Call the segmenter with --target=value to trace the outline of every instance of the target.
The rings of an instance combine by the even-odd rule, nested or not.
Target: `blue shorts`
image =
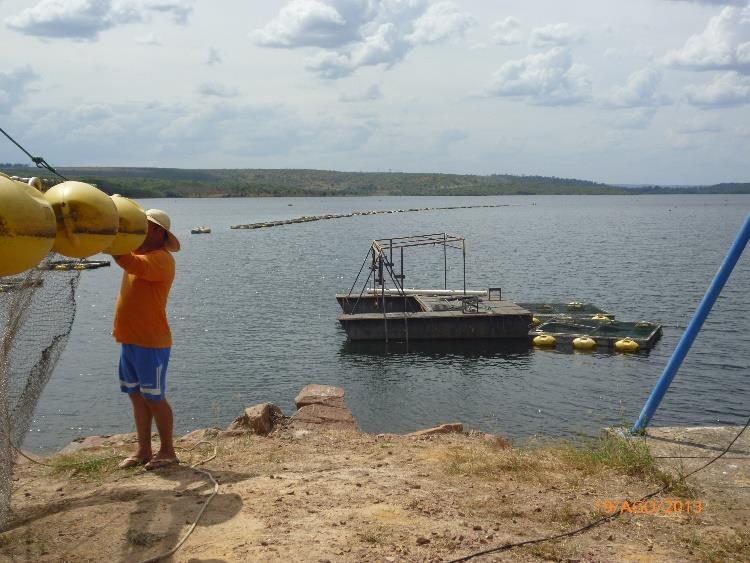
[[[121,391],[128,393],[140,392],[144,398],[151,400],[160,400],[165,397],[166,385],[166,376],[171,348],[147,348],[129,344],[122,344],[119,366],[119,376]]]

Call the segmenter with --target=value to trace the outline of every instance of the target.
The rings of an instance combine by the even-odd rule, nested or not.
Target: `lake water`
[[[750,209],[750,195],[674,196],[422,197],[215,199],[140,200],[144,206],[168,210],[184,250],[175,255],[178,271],[167,310],[174,338],[168,385],[178,435],[199,427],[225,426],[247,406],[270,400],[291,415],[295,395],[308,382],[343,386],[347,402],[363,430],[373,432],[406,432],[438,423],[460,421],[468,427],[519,438],[535,435],[596,434],[602,425],[634,421]],[[529,349],[525,346],[430,344],[386,350],[383,344],[354,346],[335,320],[340,311],[334,294],[349,289],[373,238],[439,232],[458,234],[467,238],[467,288],[502,287],[504,297],[515,301],[592,302],[624,319],[662,322],[665,335],[651,352],[631,355]],[[69,343],[41,399],[25,447],[35,450],[59,448],[76,436],[125,432],[133,429],[129,400],[119,392],[116,371],[119,349],[110,336],[113,306],[122,272],[113,262],[113,267],[82,272],[78,293],[77,316]],[[746,250],[652,422],[656,425],[741,423],[748,416],[750,391],[750,259]],[[364,216],[254,230],[230,230],[228,225],[327,213],[501,203],[502,207]],[[429,247],[406,251],[406,287],[442,287],[442,249]],[[449,255],[449,287],[461,286],[461,258]],[[190,235],[190,227],[211,225],[213,235]]]

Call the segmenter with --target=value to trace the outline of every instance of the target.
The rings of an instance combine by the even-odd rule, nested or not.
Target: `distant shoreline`
[[[538,176],[521,176],[502,174],[480,175],[386,172],[347,172],[295,169],[185,169],[129,167],[59,167],[58,171],[68,178],[95,184],[108,194],[116,193],[134,198],[323,197],[332,196],[450,196],[465,197],[531,195],[685,195],[750,194],[750,182],[738,183],[724,183],[707,186],[664,187],[656,185],[632,186],[625,187],[594,182],[586,180]],[[9,175],[51,177],[51,173],[29,166],[8,163],[0,165],[0,169]]]

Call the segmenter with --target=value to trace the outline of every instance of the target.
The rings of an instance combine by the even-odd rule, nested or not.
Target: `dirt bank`
[[[574,449],[568,444],[533,444],[512,448],[503,440],[481,435],[452,434],[421,438],[392,435],[370,435],[353,431],[301,431],[281,428],[267,437],[252,435],[216,438],[216,433],[200,431],[178,441],[183,449],[206,437],[217,442],[217,458],[203,465],[220,483],[219,491],[193,533],[171,561],[446,561],[509,542],[522,541],[575,529],[599,516],[620,498],[636,499],[670,481],[678,484],[676,490],[656,497],[659,505],[643,506],[584,533],[562,540],[542,543],[479,557],[474,561],[541,560],[576,561],[750,561],[750,489],[740,481],[717,478],[741,464],[747,472],[750,439],[735,444],[740,453],[713,465],[712,472],[698,473],[688,487],[677,478],[688,466],[670,467],[668,474],[641,446],[629,446],[610,439]],[[205,476],[189,468],[214,450],[204,443],[191,451],[181,450],[182,465],[154,472],[116,469],[116,462],[133,447],[117,439],[92,450],[45,460],[55,468],[26,463],[16,467],[12,526],[0,536],[0,558],[17,561],[139,561],[170,550],[184,534],[214,488]],[[681,510],[669,499],[681,499]]]

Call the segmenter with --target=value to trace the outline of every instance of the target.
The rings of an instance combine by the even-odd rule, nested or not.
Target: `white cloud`
[[[664,62],[672,67],[694,70],[733,70],[744,73],[750,73],[750,7],[740,8],[726,7],[718,15],[711,18],[703,32],[690,37],[681,49],[669,52],[664,58]]]
[[[364,66],[373,66],[384,63],[389,68],[404,58],[410,49],[410,45],[406,42],[398,32],[394,24],[388,23],[380,26],[376,32],[354,47],[351,51],[342,53],[327,51],[309,58],[307,62],[307,68],[316,72],[325,78],[333,79],[350,75],[358,68]]]
[[[251,36],[258,45],[269,47],[282,47],[289,48],[315,46],[320,47],[339,47],[351,42],[359,37],[359,19],[349,20],[339,11],[338,7],[345,7],[343,2],[332,3],[321,0],[294,0],[281,9],[278,15],[263,28],[252,32]],[[358,4],[366,15],[372,10],[368,2],[350,2],[349,4]]]
[[[557,47],[548,51],[530,55],[522,59],[507,62],[493,74],[493,81],[487,91],[488,95],[523,98],[541,105],[563,105],[585,103],[590,97],[591,84],[587,76],[587,70],[585,66],[573,63],[572,56],[569,49]]]
[[[373,84],[363,92],[351,94],[342,93],[339,97],[339,101],[348,103],[375,101],[383,98],[383,94],[380,88],[377,84]]]
[[[584,39],[584,33],[580,29],[573,27],[566,23],[557,23],[535,28],[531,31],[530,40],[530,45],[534,48],[543,49],[547,49],[551,47],[560,47],[582,42]]]
[[[28,35],[50,38],[65,38],[83,40],[95,40],[101,32],[122,24],[145,21],[152,12],[166,13],[171,14],[176,23],[185,23],[192,10],[192,5],[186,1],[174,0],[41,0],[38,4],[21,12],[17,15],[6,18],[5,23],[9,28]]]
[[[460,10],[453,2],[445,1],[430,5],[426,12],[414,22],[414,31],[406,36],[406,40],[415,44],[433,44],[454,37],[463,35],[465,31],[476,24],[476,20],[470,15]]]
[[[686,96],[689,103],[693,105],[705,108],[716,108],[731,107],[750,104],[750,79],[735,72],[726,72],[715,77],[713,81],[700,86],[689,86],[686,90]]]
[[[215,47],[210,47],[207,55],[206,64],[209,66],[211,66],[222,63],[222,58],[220,52]]]
[[[670,103],[668,97],[658,93],[657,89],[662,77],[660,72],[653,68],[645,68],[632,73],[623,86],[615,88],[600,101],[604,107],[617,108],[654,107]]]
[[[186,24],[193,9],[192,2],[188,0],[130,0],[135,2],[136,7],[140,6],[142,10],[168,14],[172,16],[174,22],[178,24]]]
[[[112,11],[110,0],[43,0],[35,6],[24,10],[20,14],[8,18],[4,21],[8,27],[25,34],[46,37],[90,39],[95,39],[100,32],[110,28],[117,23],[116,18],[120,16]]]
[[[492,42],[499,45],[511,45],[516,44],[522,41],[524,35],[519,31],[520,22],[516,17],[509,16],[504,19],[493,23],[491,27],[492,38]]]
[[[148,35],[135,38],[135,42],[142,45],[153,46],[162,46],[162,41],[153,33],[146,34]]]
[[[388,68],[403,60],[408,53],[418,45],[432,44],[462,36],[469,27],[475,24],[474,18],[461,10],[451,1],[432,2],[424,0],[293,0],[281,9],[277,16],[264,27],[251,33],[251,37],[260,46],[291,49],[316,47],[320,50],[306,58],[306,68],[325,78],[333,79],[347,76],[364,66],[384,65]]]
[[[198,92],[203,96],[225,98],[231,98],[239,96],[239,92],[236,88],[228,87],[216,82],[204,82],[198,86]]]
[[[31,67],[27,65],[13,70],[9,72],[0,72],[0,114],[5,114],[9,113],[19,104],[25,99],[29,84],[38,78],[38,76]]]

